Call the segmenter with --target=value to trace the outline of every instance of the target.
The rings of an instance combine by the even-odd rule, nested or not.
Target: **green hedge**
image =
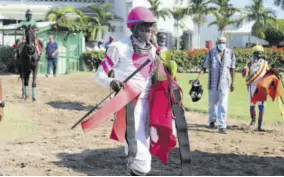
[[[206,49],[202,49],[198,50],[194,49],[196,50],[184,51],[179,51],[175,50],[171,51],[171,59],[175,61],[177,61],[176,62],[178,66],[178,72],[181,73],[195,72],[199,70],[204,60],[204,56],[206,55],[207,51]],[[273,48],[265,48],[265,50],[264,54],[267,60],[271,66],[276,67],[282,70],[284,70],[284,49],[282,48],[275,48],[271,47]],[[91,71],[95,69],[99,66],[99,64],[104,58],[105,53],[103,52],[93,51],[89,51],[84,53],[82,57],[85,62],[87,69]],[[236,70],[239,71],[241,70],[252,56],[252,49],[243,49],[237,48],[233,50],[235,51],[237,61],[236,64]]]
[[[187,72],[192,72],[197,71],[201,67],[204,60],[204,56],[208,53],[203,49],[200,50],[184,51],[172,51],[171,54],[171,59],[177,62],[178,66],[178,72],[186,73]],[[284,70],[284,49],[268,48],[266,48],[264,54],[264,55],[266,59],[272,67],[275,67],[279,69]],[[242,69],[252,56],[252,49],[234,49],[234,50],[236,57],[237,62],[236,63],[236,70],[238,71],[242,70]]]

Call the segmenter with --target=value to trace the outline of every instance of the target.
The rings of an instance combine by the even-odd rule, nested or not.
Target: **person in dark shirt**
[[[49,36],[49,41],[46,46],[46,54],[48,63],[47,68],[47,72],[46,77],[49,77],[50,73],[50,68],[52,64],[53,66],[53,74],[55,78],[56,76],[57,63],[58,53],[58,45],[54,40],[53,34]]]

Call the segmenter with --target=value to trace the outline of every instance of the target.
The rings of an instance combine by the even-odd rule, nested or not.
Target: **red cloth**
[[[261,80],[258,84],[257,88],[257,92],[253,95],[252,100],[251,102],[255,104],[258,101],[266,101],[267,99],[267,95],[268,95],[272,98],[273,102],[277,97],[281,96],[282,90],[282,86],[281,82],[278,78],[274,73],[267,73]]]
[[[150,137],[151,141],[150,146],[150,150],[151,154],[156,156],[160,159],[162,163],[166,163],[168,159],[168,155],[171,150],[176,146],[176,138],[173,134],[172,125],[173,118],[172,116],[172,112],[170,100],[170,95],[168,91],[169,86],[170,82],[168,80],[164,81],[157,81],[157,88],[155,84],[151,87],[149,103],[149,111],[150,127],[156,128],[158,136],[158,141],[156,142],[153,141],[153,137]],[[110,139],[122,142],[126,141],[125,140],[126,125],[125,116],[125,108],[124,108],[117,112],[117,116],[114,122],[111,134]]]
[[[158,141],[156,142],[153,141],[153,137],[151,137],[151,140],[150,151],[152,155],[156,155],[161,161],[162,163],[166,163],[168,159],[168,154],[176,145],[176,138],[173,134],[172,123],[173,121],[171,104],[170,100],[171,96],[168,90],[170,86],[170,82],[167,80],[163,81],[156,81],[158,85],[153,85],[150,92],[150,101],[149,99],[150,104],[149,105],[150,109],[149,113],[150,117],[150,126],[156,128],[158,136]]]
[[[150,147],[150,151],[152,155],[156,155],[161,161],[162,163],[166,163],[168,159],[168,155],[171,150],[176,146],[176,138],[173,134],[172,124],[173,122],[171,104],[170,100],[171,96],[168,90],[171,83],[168,75],[168,80],[162,81],[156,81],[157,83],[152,86],[150,91],[149,108],[149,112],[150,126],[156,128],[158,136],[158,141],[156,142],[153,141],[153,137],[150,137],[151,141]],[[131,87],[127,86],[125,90],[117,95],[108,102],[86,121],[82,122],[82,127],[85,132],[91,129],[96,127],[106,119],[110,115],[116,112],[117,116],[114,122],[110,138],[117,141],[124,142],[125,140],[126,125],[125,116],[125,107],[129,100],[137,99],[136,91],[133,91]]]
[[[124,86],[125,89],[123,89],[114,97],[108,102],[106,103],[91,116],[86,120],[81,123],[82,128],[84,132],[88,132],[87,131],[97,127],[101,123],[105,121],[105,120],[116,112],[120,110],[132,100],[138,96],[138,95],[142,92],[138,90],[126,83]]]

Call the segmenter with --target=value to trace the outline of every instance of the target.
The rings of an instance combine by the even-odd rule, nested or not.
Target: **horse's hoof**
[[[31,99],[34,101],[36,101],[36,98]]]

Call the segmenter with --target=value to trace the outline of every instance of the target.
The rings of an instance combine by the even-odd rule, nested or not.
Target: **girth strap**
[[[134,111],[134,100],[131,101],[131,102],[126,105],[126,139],[128,146],[127,163],[128,166],[132,164],[133,163],[137,153],[137,146],[135,126]]]
[[[185,176],[191,176],[192,174],[192,164],[191,166],[192,161],[190,149],[190,145],[189,141],[187,123],[185,117],[185,112],[183,108],[178,104],[181,100],[181,96],[179,90],[175,88],[173,88],[174,98],[175,96],[176,102],[174,103],[172,103],[172,108],[173,114],[175,118],[175,122],[176,126],[178,139],[179,145],[180,157],[181,161],[182,175]]]

